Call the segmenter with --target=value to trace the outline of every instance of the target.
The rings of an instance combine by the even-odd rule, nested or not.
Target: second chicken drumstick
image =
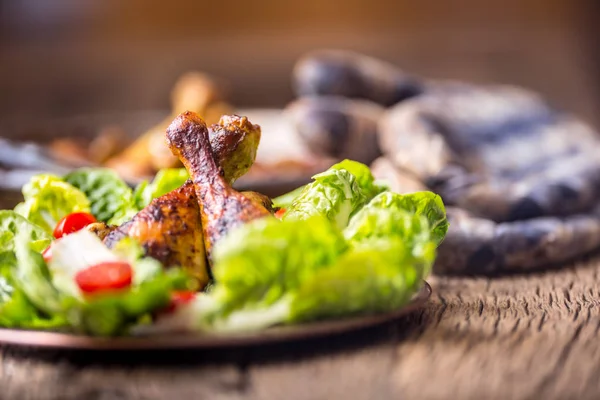
[[[270,215],[268,210],[232,188],[229,182],[225,179],[223,170],[214,158],[209,138],[209,134],[206,124],[197,114],[188,111],[181,114],[173,121],[167,130],[167,142],[173,154],[179,158],[186,168],[193,182],[195,191],[199,201],[205,245],[209,261],[213,245],[232,229],[244,223]],[[230,122],[237,124],[241,129],[253,127],[245,117],[236,117],[236,120]]]

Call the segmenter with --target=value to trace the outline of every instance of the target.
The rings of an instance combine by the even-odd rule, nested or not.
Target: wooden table
[[[596,258],[575,266],[533,275],[493,278],[433,278],[434,295],[424,310],[396,323],[380,328],[326,340],[220,353],[169,353],[157,355],[71,354],[27,352],[6,348],[2,350],[0,369],[0,398],[13,399],[265,399],[478,399],[591,399],[600,397],[600,346],[598,342],[600,289],[599,283],[600,259]]]

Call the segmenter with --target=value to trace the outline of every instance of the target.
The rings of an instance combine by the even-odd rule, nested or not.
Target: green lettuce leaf
[[[20,232],[15,238],[14,242],[16,261],[16,267],[13,273],[15,281],[31,303],[42,312],[49,315],[61,314],[63,297],[57,289],[52,285],[50,273],[46,264],[41,255],[31,249],[28,236],[24,232]]]
[[[345,170],[354,175],[359,186],[367,197],[368,201],[380,193],[390,190],[389,188],[385,183],[376,181],[367,165],[361,163],[356,161],[346,159],[334,165],[329,169],[341,170]]]
[[[303,189],[301,193],[293,202],[283,217],[284,220],[304,220],[314,216],[321,216],[326,218],[333,222],[340,228],[346,227],[352,214],[366,204],[368,200],[367,196],[360,187],[355,177],[350,172],[343,170],[330,169],[322,173],[313,176],[314,181]]]
[[[325,218],[315,217],[308,220],[280,221],[274,218],[265,218],[251,222],[232,232],[216,245],[213,253],[214,261],[213,272],[216,283],[210,295],[215,301],[217,311],[221,316],[237,308],[249,306],[268,305],[277,301],[287,292],[294,289],[309,275],[335,261],[347,246],[340,231]]]
[[[374,198],[353,217],[344,233],[346,238],[350,240],[360,240],[366,237],[374,236],[378,237],[389,235],[399,234],[407,240],[411,238],[417,239],[422,232],[406,232],[407,225],[403,222],[407,216],[416,216],[425,218],[433,240],[438,245],[443,241],[449,226],[444,205],[440,196],[430,192],[417,192],[403,195],[391,192],[384,192]],[[417,229],[418,224],[409,224],[410,229]]]
[[[354,161],[346,159],[332,166],[329,170],[343,170],[352,174],[355,178],[358,185],[362,190],[368,201],[379,193],[389,190],[389,188],[385,183],[376,181],[367,165]],[[308,185],[304,185],[290,192],[273,199],[273,203],[275,207],[284,208],[289,208],[296,199]]]
[[[395,310],[407,303],[422,284],[424,273],[429,270],[435,256],[435,248],[430,246],[429,251],[421,257],[415,258],[408,247],[400,239],[380,241],[373,246],[363,246],[346,253],[331,267],[318,271],[307,280],[291,298],[288,315],[284,322],[288,323],[382,312]]]
[[[200,328],[211,331],[226,332],[234,332],[258,330],[274,325],[295,323],[328,318],[337,318],[363,314],[391,311],[407,303],[422,284],[422,279],[429,271],[435,257],[435,246],[432,242],[426,251],[417,258],[400,238],[389,238],[385,240],[370,240],[340,255],[332,264],[313,270],[308,274],[304,274],[297,284],[289,288],[274,302],[244,303],[239,307],[227,313],[214,314],[214,310],[218,308],[219,299],[212,294],[199,298],[197,307],[202,317]],[[215,291],[220,287],[218,282]]]
[[[41,228],[33,224],[20,215],[12,211],[4,210],[0,212],[0,326],[15,328],[48,329],[64,326],[66,322],[63,318],[48,317],[31,303],[25,294],[18,286],[14,274],[17,268],[17,258],[15,254],[15,246],[20,242],[28,246],[34,253],[42,251],[51,243],[51,236]]]
[[[66,327],[67,323],[66,319],[62,316],[53,316],[49,317],[44,315],[30,302],[22,291],[18,289],[12,288],[10,296],[0,302],[0,326],[11,328],[37,329],[42,330],[57,329]],[[2,279],[0,277],[0,285],[3,285]]]
[[[292,191],[277,197],[272,200],[274,207],[280,208],[284,208],[286,209],[290,207],[293,202],[302,192],[307,185],[296,188]]]
[[[102,168],[81,168],[65,176],[65,181],[71,185],[77,188],[86,195],[90,202],[91,212],[99,221],[107,222],[112,225],[119,225],[132,217],[138,210],[134,203],[133,194],[131,189],[113,170]]]
[[[158,172],[152,182],[151,184],[146,181],[139,184],[134,193],[134,200],[139,210],[147,206],[152,200],[172,191],[180,187],[189,179],[189,175],[185,169],[181,168],[172,168],[170,169],[163,169]]]
[[[34,251],[41,252],[50,244],[52,237],[47,231],[29,221],[21,215],[9,210],[0,210],[0,256],[6,252],[14,252],[15,236],[20,233],[27,238],[30,246]]]
[[[437,196],[430,193],[418,193],[405,196],[383,191],[354,215],[344,233],[350,247],[343,245],[320,262],[318,267],[303,268],[306,255],[322,254],[325,249],[331,248],[331,241],[337,242],[335,224],[328,226],[323,217],[305,220],[286,220],[279,224],[275,222],[260,222],[270,229],[249,229],[242,235],[228,237],[231,241],[222,258],[216,258],[214,267],[216,283],[212,292],[198,300],[198,309],[202,310],[201,329],[224,332],[256,330],[279,324],[287,324],[326,318],[335,318],[394,310],[407,303],[422,284],[422,280],[430,273],[436,254],[436,248],[447,228],[445,211]],[[234,247],[247,242],[249,247],[232,259],[226,258],[235,253]],[[285,225],[305,221],[306,225]],[[315,221],[324,224],[315,229]],[[219,273],[232,275],[219,278]]]
[[[12,328],[46,329],[59,328],[66,325],[66,319],[59,317],[47,317],[30,302],[22,290],[16,285],[13,275],[17,262],[13,252],[0,255],[0,326]]]
[[[90,212],[90,203],[85,194],[73,186],[56,176],[47,174],[41,174],[33,177],[23,188],[24,202],[19,204],[15,209],[16,212],[24,217],[34,224],[39,226],[51,234],[60,219],[69,214],[75,212]]]
[[[13,239],[14,253],[5,252],[0,255],[0,326],[39,329],[59,328],[75,332],[93,335],[108,336],[126,333],[131,327],[144,321],[148,323],[151,319],[151,314],[168,305],[172,291],[189,289],[191,284],[188,274],[177,269],[164,270],[158,261],[140,256],[139,246],[130,242],[119,246],[114,254],[105,248],[100,251],[95,243],[88,243],[86,238],[94,238],[102,246],[98,238],[86,230],[63,237],[53,243],[53,258],[50,266],[46,265],[41,255],[30,248],[30,241],[26,231],[22,231]],[[131,261],[134,272],[132,286],[128,289],[100,294],[82,296],[76,285],[59,284],[70,280],[74,283],[74,275],[83,268],[107,258],[111,260],[122,259]]]

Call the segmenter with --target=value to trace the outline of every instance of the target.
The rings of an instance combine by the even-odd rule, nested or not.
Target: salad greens
[[[105,222],[111,225],[119,225],[128,220],[153,200],[182,185],[188,178],[187,172],[183,169],[166,169],[159,172],[151,183],[144,181],[134,191],[112,170],[104,168],[81,168],[62,177],[48,174],[35,175],[23,188],[24,202],[16,206],[15,211],[50,234],[59,220],[69,214],[76,212],[90,212],[98,221]]]
[[[369,200],[371,199],[381,192],[388,191],[389,187],[385,183],[376,181],[368,167],[364,164],[347,159],[333,165],[330,169],[339,170],[344,170],[352,174],[356,179],[360,187]]]
[[[313,176],[314,182],[306,186],[300,194],[292,203],[283,217],[285,219],[306,219],[312,216],[322,216],[335,223],[340,229],[347,225],[351,215],[366,203],[368,199],[366,194],[359,185],[354,175],[345,170],[340,170],[330,169],[322,173]]]
[[[339,228],[343,229],[348,223],[351,216],[379,193],[388,189],[384,185],[377,183],[366,165],[350,160],[344,160],[322,173],[313,176],[313,182],[305,186],[295,199],[290,202],[288,197],[289,207],[284,215],[283,219],[305,219],[311,216],[320,215],[336,223]],[[281,206],[281,202],[275,205]],[[287,201],[284,196],[283,201]]]
[[[343,161],[333,165],[330,169],[337,170],[345,170],[353,175],[363,191],[369,199],[380,193],[389,189],[384,183],[376,181],[372,175],[370,170],[365,164],[350,160],[343,160]],[[298,188],[290,192],[273,199],[273,203],[275,207],[286,208],[290,207],[293,202],[307,186],[307,185]]]
[[[341,231],[322,216],[300,221],[281,221],[271,220],[255,221],[238,230],[217,246],[214,268],[216,283],[213,291],[199,299],[203,329],[223,332],[255,330],[278,324],[393,310],[409,301],[430,269],[435,257],[435,245],[432,241],[423,243],[423,250],[415,253],[399,236],[365,241],[361,246],[350,247],[343,241]],[[229,250],[234,243],[246,243],[251,242],[232,258]],[[429,233],[426,220],[422,219],[425,228],[425,236]]]
[[[179,270],[173,269],[165,271],[157,261],[149,258],[130,258],[136,254],[143,254],[140,249],[120,249],[114,252],[109,251],[96,236],[88,231],[84,230],[64,237],[53,244],[53,257],[50,263],[46,264],[41,255],[30,248],[28,238],[20,232],[15,239],[15,265],[2,264],[4,283],[9,285],[8,290],[3,290],[3,300],[0,309],[8,308],[9,313],[2,312],[0,319],[2,325],[14,327],[63,327],[76,332],[106,336],[126,333],[128,329],[141,321],[148,320],[151,313],[169,304],[171,293],[175,290],[186,290],[190,284],[188,276]],[[116,260],[132,261],[134,279],[131,286],[125,289],[96,294],[83,294],[75,283],[75,276],[79,271],[102,262],[108,262]],[[133,242],[123,243],[123,247],[140,247]],[[85,246],[85,252],[73,250]]]
[[[22,189],[24,198],[24,202],[16,206],[15,211],[20,214],[34,224],[44,229],[46,232],[51,233],[60,219],[69,214],[75,212],[90,212],[90,202],[84,193],[75,187],[56,176],[48,174],[42,174],[33,177]]]
[[[91,213],[95,216],[97,220],[111,224],[118,225],[129,219],[138,211],[133,202],[133,196],[131,188],[112,170],[103,168],[81,168],[65,176],[64,181],[70,184],[84,193],[89,200],[91,205]]]
[[[147,206],[152,200],[180,187],[182,185],[189,179],[189,175],[184,168],[168,168],[159,171],[151,183],[145,181],[139,184],[134,192],[134,202],[138,209],[141,209]]]
[[[269,305],[281,298],[286,292],[297,287],[300,283],[317,270],[332,263],[347,247],[341,232],[327,220],[321,217],[315,217],[308,220],[290,221],[284,223],[274,218],[265,218],[243,226],[229,235],[214,249],[213,258],[214,263],[213,274],[217,284],[212,292],[222,313],[247,305],[265,304]]]
[[[21,215],[9,210],[0,210],[0,257],[7,257],[13,253],[15,245],[15,236],[19,233],[26,235],[31,247],[36,251],[41,252],[49,245],[52,238],[45,230],[29,221]]]
[[[48,317],[29,299],[22,288],[18,286],[20,272],[17,260],[17,252],[26,252],[25,257],[29,256],[28,252],[33,251],[38,253],[47,247],[51,240],[51,236],[42,228],[33,224],[19,214],[8,210],[2,210],[0,216],[0,326],[13,327],[20,327],[36,329],[55,328],[64,325],[65,321],[60,318]],[[30,248],[23,249],[23,244]],[[27,275],[26,284],[30,279]]]
[[[274,207],[287,209],[286,208],[290,207],[293,202],[300,194],[305,189],[306,185],[305,186],[301,186],[287,193],[272,199]]]
[[[381,247],[364,247],[350,251],[341,256],[333,266],[319,271],[306,280],[289,299],[289,311],[285,322],[295,322],[368,313],[384,312],[396,309],[405,304],[419,288],[425,271],[430,267],[433,258],[424,256],[418,259],[413,257],[402,241],[396,239],[378,243]]]
[[[111,336],[128,333],[129,329],[141,324],[151,323],[151,314],[168,306],[173,292],[179,290],[187,290],[190,284],[188,276],[180,270],[172,269],[165,271],[161,270],[156,274],[141,282],[132,286],[129,290],[105,295],[99,295],[85,299],[85,301],[78,301],[70,297],[65,303],[66,312],[68,316],[70,325],[77,332],[103,336]]]
[[[274,325],[392,310],[408,302],[430,270],[435,258],[436,248],[448,229],[444,206],[439,196],[427,191],[403,195],[389,192],[386,186],[375,181],[367,166],[346,160],[315,176],[314,182],[295,192],[296,196],[292,201],[289,194],[277,205],[290,205],[281,222],[274,219],[255,220],[233,232],[214,248],[213,271],[216,283],[213,290],[198,300],[202,328],[222,332],[254,330]]]
[[[382,193],[374,198],[361,212],[373,215],[382,212],[386,210],[392,213],[396,212],[398,216],[403,212],[412,215],[422,216],[426,218],[430,226],[431,233],[437,245],[441,243],[447,232],[449,224],[446,218],[446,213],[444,204],[440,196],[430,192],[425,191],[401,195],[397,193],[389,192]],[[393,230],[395,224],[393,223],[394,217],[386,221],[380,221],[381,225],[372,228],[379,230],[384,229]],[[367,217],[357,215],[356,222],[352,221],[354,230],[358,228],[361,223],[361,219]],[[348,232],[350,235],[351,228]]]
[[[430,192],[397,194],[375,179],[366,165],[346,159],[312,178],[313,182],[274,200],[275,205],[286,209],[281,219],[269,217],[253,221],[234,230],[215,245],[212,254],[213,283],[190,303],[168,314],[158,312],[170,304],[173,293],[191,288],[189,275],[177,268],[167,270],[156,260],[145,256],[144,250],[133,238],[126,238],[109,250],[96,235],[84,229],[53,241],[52,232],[58,220],[73,212],[91,212],[98,221],[119,225],[157,198],[181,186],[189,178],[185,169],[167,169],[159,172],[152,182],[142,182],[134,191],[112,171],[105,169],[80,169],[62,177],[44,174],[34,177],[23,189],[24,201],[13,210],[0,211],[0,326],[36,329],[54,329],[105,336],[163,328],[167,331],[175,326],[221,332],[256,330],[276,325],[394,310],[408,302],[431,270],[438,247],[448,230],[445,207],[440,197]],[[130,272],[127,286],[99,293],[86,292],[77,277],[95,266],[112,263],[125,264]],[[52,255],[46,262],[40,253],[50,245]]]

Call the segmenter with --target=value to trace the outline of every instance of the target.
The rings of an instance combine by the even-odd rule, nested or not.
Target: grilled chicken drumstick
[[[117,228],[101,227],[100,233],[108,247],[112,247],[125,237],[133,237],[142,245],[146,253],[160,261],[166,266],[183,266],[195,276],[202,287],[208,282],[208,273],[206,268],[204,244],[201,225],[199,202],[193,184],[190,179],[182,187],[153,200],[149,205],[137,214],[129,221]],[[223,116],[219,122],[210,127],[210,142],[213,158],[223,169],[227,182],[232,183],[247,172],[254,161],[261,135],[260,128],[244,119],[244,123],[239,122],[243,118],[232,116]],[[247,197],[270,210],[272,205],[268,197],[253,192],[244,192]]]
[[[192,184],[186,185],[155,199],[145,208],[128,221],[107,236],[104,241],[108,247],[112,247],[125,237],[133,237],[141,244],[147,254],[160,261],[166,266],[182,266],[196,278],[202,287],[208,283],[209,278],[205,263],[205,254],[202,233],[200,226],[200,214],[196,195]]]
[[[228,232],[239,225],[271,214],[266,208],[233,189],[225,177],[224,169],[215,161],[209,139],[209,133],[205,123],[197,114],[190,112],[184,112],[173,121],[167,130],[167,142],[172,151],[182,162],[190,174],[199,202],[205,245],[209,261],[212,249],[215,243]],[[257,129],[244,117],[231,117],[231,123],[237,125],[240,130]]]

